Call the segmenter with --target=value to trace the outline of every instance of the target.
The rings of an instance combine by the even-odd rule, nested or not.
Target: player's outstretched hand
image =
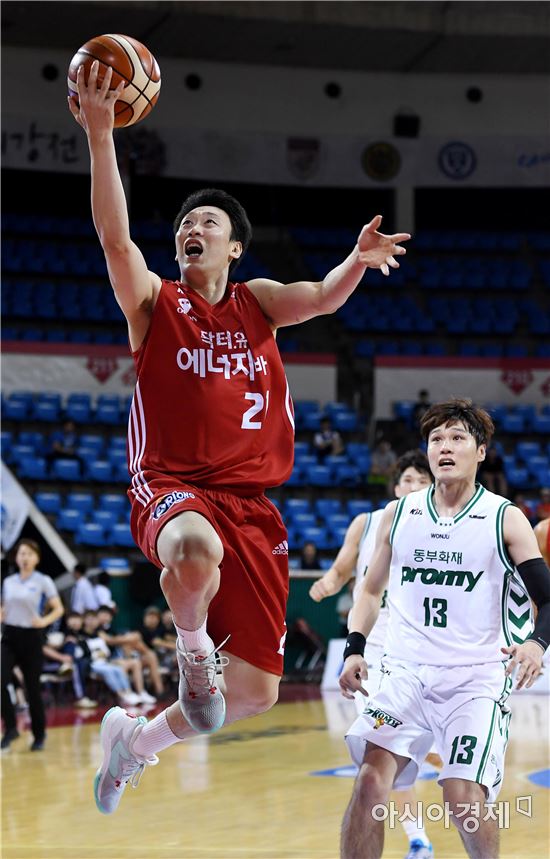
[[[92,131],[112,131],[114,124],[114,105],[124,89],[125,81],[121,81],[116,89],[109,89],[112,76],[112,70],[109,66],[102,82],[98,86],[98,78],[99,64],[97,60],[91,64],[87,85],[85,81],[84,65],[79,67],[76,81],[78,96],[68,96],[68,102],[69,108],[75,119],[88,134]]]
[[[335,594],[339,588],[335,588],[327,577],[324,576],[314,582],[309,591],[309,595],[312,600],[319,602],[326,598]]]
[[[500,650],[511,657],[506,668],[506,675],[511,675],[518,666],[516,681],[516,689],[524,688],[530,688],[542,671],[543,649],[535,642],[529,640],[520,645],[513,645]]]
[[[379,268],[385,276],[389,275],[389,268],[399,268],[399,264],[394,256],[406,254],[406,250],[399,243],[410,239],[411,235],[407,233],[400,233],[387,235],[377,232],[382,220],[382,215],[377,215],[367,224],[362,229],[358,239],[359,260],[370,268]]]
[[[356,654],[350,656],[345,660],[343,669],[339,679],[339,683],[343,696],[349,699],[353,700],[355,691],[359,691],[368,698],[368,692],[362,687],[362,681],[368,679],[368,675],[367,664],[362,656]]]

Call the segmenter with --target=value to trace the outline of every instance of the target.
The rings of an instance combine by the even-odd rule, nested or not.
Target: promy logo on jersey
[[[419,580],[425,585],[441,585],[453,587],[454,586],[462,588],[466,585],[465,592],[472,592],[484,571],[480,571],[476,574],[470,571],[454,570],[440,570],[432,568],[403,566],[401,577],[401,585],[410,582],[414,582],[418,576]]]

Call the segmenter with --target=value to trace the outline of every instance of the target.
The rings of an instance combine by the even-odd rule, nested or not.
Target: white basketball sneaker
[[[176,652],[180,672],[179,689],[179,704],[183,715],[193,729],[200,733],[212,733],[221,728],[225,720],[226,708],[224,696],[216,684],[216,674],[230,662],[226,656],[219,656],[218,652],[226,642],[227,638],[214,650],[209,654],[199,651],[188,651],[178,636]]]
[[[133,745],[147,720],[142,716],[138,717],[130,716],[121,707],[112,707],[103,717],[100,734],[103,751],[103,761],[95,776],[94,785],[94,792],[97,809],[104,814],[111,814],[117,809],[126,785],[130,782],[134,788],[138,786],[139,781],[146,766],[158,764],[159,760],[155,754],[148,759],[133,753]]]

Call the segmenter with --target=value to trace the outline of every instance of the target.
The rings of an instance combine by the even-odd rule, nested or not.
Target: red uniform
[[[288,576],[286,530],[276,509],[263,495],[265,488],[285,482],[293,467],[293,410],[283,366],[272,332],[258,302],[246,285],[229,283],[223,299],[213,306],[185,284],[164,280],[162,284],[147,335],[134,356],[138,378],[129,419],[128,458],[132,482],[128,493],[132,504],[132,534],[145,555],[160,567],[155,545],[160,530],[172,517],[193,509],[209,519],[224,545],[220,590],[209,607],[208,632],[217,643],[231,633],[226,649],[267,671],[281,673]]]

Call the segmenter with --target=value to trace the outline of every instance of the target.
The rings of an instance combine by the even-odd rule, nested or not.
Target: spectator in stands
[[[176,665],[176,660],[175,656],[176,648],[176,636],[171,634],[174,629],[172,620],[169,621],[171,629],[166,630],[162,620],[162,614],[160,609],[156,606],[152,605],[145,609],[143,616],[143,620],[139,630],[146,645],[157,654],[162,673],[162,668],[172,670]]]
[[[478,471],[478,477],[483,486],[489,491],[502,496],[507,497],[508,491],[508,486],[504,470],[504,461],[494,446],[487,449],[485,460],[482,462]]]
[[[304,570],[320,570],[320,560],[319,560],[317,547],[314,542],[308,541],[304,543],[301,551],[300,560],[300,568]]]
[[[392,477],[397,459],[396,453],[393,450],[390,442],[385,439],[380,439],[376,445],[371,458],[371,464],[368,481],[370,483],[389,484]]]
[[[155,699],[145,693],[141,662],[136,658],[114,657],[102,633],[98,612],[88,611],[84,614],[83,623],[83,631],[91,656],[91,670],[103,679],[108,688],[116,694],[120,702],[127,705],[134,705],[144,703],[154,703]],[[132,676],[136,692],[132,691],[128,675]]]
[[[87,648],[88,656],[71,631],[70,630],[67,635],[60,633],[48,636],[47,642],[43,647],[43,654],[46,661],[52,662],[58,666],[57,670],[59,674],[71,673],[76,707],[83,709],[97,707],[97,702],[89,698],[85,693],[86,681],[89,675],[91,659]],[[82,625],[82,616],[72,611],[67,617],[67,627],[75,626],[75,619]],[[57,637],[61,638],[57,641]]]
[[[114,610],[108,606],[100,606],[98,610],[98,633],[106,642],[110,648],[119,648],[121,658],[138,659],[142,670],[147,669],[156,695],[160,697],[164,692],[164,686],[157,655],[144,641],[140,632],[136,631],[128,631],[118,634],[113,631],[112,627],[114,616]],[[157,700],[151,696],[149,701],[145,700],[150,693],[145,692],[142,694],[138,689],[145,703],[153,703]]]
[[[540,500],[536,508],[536,516],[538,520],[542,520],[550,518],[550,488],[546,487],[540,489]]]
[[[98,602],[98,606],[102,606],[104,605],[116,610],[116,604],[113,599],[110,587],[110,575],[105,571],[103,571],[97,575],[96,583],[94,585],[94,589]]]
[[[15,560],[19,573],[6,577],[2,587],[2,619],[4,623],[1,650],[2,683],[1,688],[2,715],[4,720],[4,732],[0,747],[5,750],[19,735],[16,725],[15,710],[8,688],[15,665],[19,666],[23,674],[30,712],[33,741],[30,751],[39,751],[44,749],[46,721],[44,705],[41,694],[40,677],[43,660],[42,650],[44,629],[52,624],[63,615],[64,609],[53,580],[48,576],[37,570],[41,555],[39,543],[25,538],[17,542]]]
[[[50,464],[57,459],[65,459],[69,458],[79,460],[82,469],[84,464],[82,459],[77,453],[79,438],[76,432],[76,426],[72,420],[68,420],[64,422],[62,430],[54,432],[51,436],[50,441],[50,451],[45,455]]]
[[[321,464],[328,455],[340,455],[344,450],[344,446],[342,438],[339,432],[332,429],[329,417],[321,418],[320,425],[320,430],[314,434],[313,445],[317,453],[318,458]]]
[[[75,583],[71,591],[70,600],[70,607],[72,611],[82,614],[86,611],[91,610],[93,611],[98,609],[100,604],[93,585],[86,575],[86,566],[82,563],[77,563],[73,570],[73,575]]]
[[[412,418],[413,428],[419,431],[422,417],[427,412],[431,405],[428,389],[421,389],[418,393],[418,399],[412,411]]]

